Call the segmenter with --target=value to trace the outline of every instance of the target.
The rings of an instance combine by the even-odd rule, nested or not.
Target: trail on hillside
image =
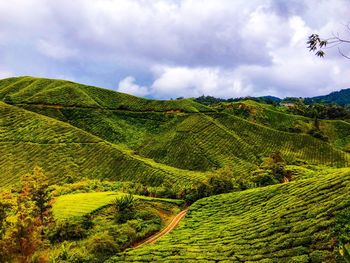
[[[155,242],[162,237],[174,229],[184,217],[187,214],[188,210],[189,209],[185,209],[175,216],[168,226],[167,224],[167,226],[164,229],[157,233],[151,236],[140,243],[137,243],[134,247],[134,248],[138,248],[142,246],[147,244],[151,244]]]

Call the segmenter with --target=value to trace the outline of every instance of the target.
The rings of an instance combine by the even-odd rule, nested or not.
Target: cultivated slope
[[[278,130],[287,132],[307,134],[310,130],[314,128],[314,120],[303,116],[290,114],[277,110],[274,106],[249,100],[235,103],[224,103],[216,107],[223,112],[246,119],[252,122],[260,124]],[[328,139],[332,145],[342,150],[346,150],[350,149],[350,123],[340,120],[319,120],[319,129]]]
[[[300,181],[281,185],[277,185],[234,193],[220,195],[200,200],[191,206],[187,215],[177,228],[161,239],[154,245],[145,246],[138,249],[128,251],[108,262],[235,262],[335,262],[336,247],[336,238],[332,232],[337,214],[350,206],[350,169],[340,169],[338,172],[317,178]]]
[[[8,184],[16,181],[20,173],[28,172],[34,164],[41,165],[53,178],[65,178],[69,175],[75,178],[92,177],[138,181],[155,185],[178,182],[189,187],[194,180],[202,180],[207,176],[199,172],[212,171],[223,166],[230,166],[235,175],[245,178],[262,163],[262,159],[279,150],[290,163],[301,160],[311,164],[321,164],[336,167],[346,167],[349,163],[349,154],[332,147],[329,143],[314,138],[309,135],[282,131],[277,118],[286,126],[292,120],[311,121],[297,116],[277,113],[265,108],[261,103],[254,106],[263,108],[262,114],[270,121],[264,122],[235,115],[229,109],[219,112],[190,100],[161,101],[144,99],[121,93],[66,81],[26,77],[19,77],[0,80],[0,99],[7,103],[1,103],[4,112],[1,116],[2,129],[7,132],[1,133],[3,157],[0,161],[0,165]],[[326,126],[334,145],[346,145],[349,137],[348,123],[338,121],[336,125]]]
[[[77,107],[102,108],[136,111],[155,111],[162,112],[176,110],[186,112],[211,111],[211,109],[205,106],[188,99],[168,101],[152,100],[145,99],[114,91],[80,84],[68,81],[29,77],[18,77],[0,80],[0,99],[11,104],[26,104],[66,106]]]
[[[280,151],[291,162],[297,159],[301,159],[313,164],[323,164],[344,167],[349,163],[349,154],[335,149],[329,144],[305,134],[298,134],[279,131],[260,125],[249,122],[237,117],[222,113],[208,113],[207,115],[201,114],[193,114],[176,126],[174,130],[171,130],[163,134],[155,136],[139,150],[142,155],[149,157],[161,162],[174,166],[189,169],[208,170],[230,164],[238,165],[243,169],[251,169],[253,165],[258,165],[262,162],[261,157],[265,157],[276,151]]]
[[[0,102],[0,114],[1,118],[0,127],[0,187],[19,182],[20,175],[32,171],[34,165],[40,165],[54,182],[63,182],[68,176],[77,179],[84,177],[95,178],[107,178],[117,180],[126,180],[140,182],[150,185],[159,185],[163,183],[167,185],[189,185],[203,179],[204,175],[188,171],[181,170],[166,166],[136,155],[129,150],[106,142],[99,138],[66,123]]]

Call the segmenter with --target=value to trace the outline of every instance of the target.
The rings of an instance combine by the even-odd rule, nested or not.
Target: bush
[[[322,133],[323,132],[317,129],[312,129],[307,133],[312,136],[313,136],[313,137],[324,141],[328,141],[330,139],[327,136]]]
[[[323,251],[318,250],[311,252],[309,256],[310,258],[311,263],[315,263],[330,262],[333,257],[331,253],[332,252],[327,251]]]
[[[59,250],[58,255],[51,256],[48,262],[53,262],[51,263],[58,262],[63,262],[78,263],[91,262],[92,258],[87,251],[83,248],[73,248],[72,244],[67,244],[65,241],[61,246]]]
[[[46,234],[51,243],[60,242],[67,240],[75,240],[84,238],[87,234],[87,230],[91,228],[93,224],[92,223],[91,218],[88,216],[83,216],[85,217],[68,219],[66,220],[58,221],[49,228],[47,233]]]
[[[133,208],[134,204],[134,198],[132,194],[128,194],[128,195],[123,196],[114,200],[114,206],[116,211],[115,216],[115,221],[118,223],[124,223],[129,220],[133,218],[134,214]]]
[[[298,256],[295,256],[291,258],[292,259],[287,262],[291,263],[308,263],[310,262],[309,257],[308,255],[302,255]]]
[[[86,245],[90,252],[96,255],[102,256],[104,257],[112,255],[120,251],[119,247],[116,243],[113,237],[106,231],[105,232],[101,232],[94,235],[88,240]]]

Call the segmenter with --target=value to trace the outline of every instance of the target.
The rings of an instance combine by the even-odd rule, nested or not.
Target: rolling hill
[[[83,177],[138,181],[150,185],[171,185],[177,182],[182,185],[205,181],[206,175],[202,172],[208,172],[228,166],[232,167],[235,175],[244,178],[261,163],[263,158],[279,150],[289,163],[300,160],[315,165],[321,164],[336,167],[346,167],[350,161],[349,155],[340,149],[349,142],[349,126],[346,122],[322,123],[332,139],[333,145],[303,133],[289,132],[288,128],[296,122],[307,128],[311,120],[303,117],[282,113],[269,109],[267,105],[247,101],[255,115],[243,116],[231,109],[219,110],[204,106],[189,99],[170,101],[148,100],[121,93],[62,80],[57,80],[28,77],[19,77],[0,80],[0,93],[2,116],[1,150],[3,157],[0,164],[4,185],[9,185],[17,180],[20,174],[30,171],[32,165],[39,164],[57,181],[68,176],[78,179]]]
[[[308,98],[306,99],[313,102],[324,103],[333,103],[341,105],[349,105],[350,103],[350,89],[341,89],[343,90],[333,92],[327,95],[312,97],[313,98]]]
[[[51,177],[53,182],[64,182],[66,178],[73,177],[76,181],[84,177],[117,180],[124,180],[140,182],[149,185],[158,185],[163,184],[170,185],[179,183],[191,185],[191,183],[203,179],[204,175],[189,171],[185,171],[157,163],[152,160],[135,155],[129,150],[107,142],[97,137],[63,122],[0,102],[1,129],[0,146],[1,159],[0,164],[0,186],[8,186],[19,182],[20,176],[31,171],[36,164],[43,167],[46,173]]]
[[[110,254],[101,256],[96,252],[104,249],[103,244],[114,247],[114,255],[160,229],[164,218],[169,221],[171,216],[178,212],[184,200],[173,200],[167,205],[155,196],[183,199],[190,203],[197,200],[189,209],[189,213],[176,229],[153,245],[128,250],[113,257],[109,262],[332,262],[339,259],[339,249],[343,249],[335,230],[338,216],[350,208],[350,153],[350,123],[343,121],[320,120],[319,129],[326,136],[319,138],[310,135],[315,121],[303,116],[289,114],[275,106],[248,100],[205,106],[190,99],[164,101],[145,99],[113,91],[62,80],[27,77],[0,79],[0,190],[11,188],[14,192],[23,174],[30,173],[35,165],[41,166],[56,190],[54,213],[55,219],[62,219],[63,225],[56,224],[57,240],[63,240],[59,234],[71,225],[82,232],[79,241],[67,238],[69,246],[56,243],[40,252],[60,260],[68,255],[75,257],[79,250],[79,262],[88,257],[101,260],[109,258]],[[129,220],[116,222],[116,218],[124,218],[115,209],[115,201],[140,186],[147,197],[137,197],[135,202],[136,214],[131,213]],[[288,171],[288,176],[266,187],[257,178]],[[220,192],[227,185],[232,185],[229,193],[203,198]],[[93,220],[87,224],[90,230],[79,227],[80,222],[86,223],[89,217]],[[153,188],[161,188],[163,192],[150,192]],[[272,166],[267,166],[275,157],[276,161]],[[94,181],[96,188],[88,184]]]

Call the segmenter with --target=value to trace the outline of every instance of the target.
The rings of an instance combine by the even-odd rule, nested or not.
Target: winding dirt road
[[[173,230],[184,217],[188,211],[188,209],[185,209],[175,216],[174,218],[169,225],[167,225],[164,229],[157,233],[151,236],[142,242],[135,245],[134,248],[139,248],[139,247],[147,244],[151,244],[155,242],[163,236]]]

